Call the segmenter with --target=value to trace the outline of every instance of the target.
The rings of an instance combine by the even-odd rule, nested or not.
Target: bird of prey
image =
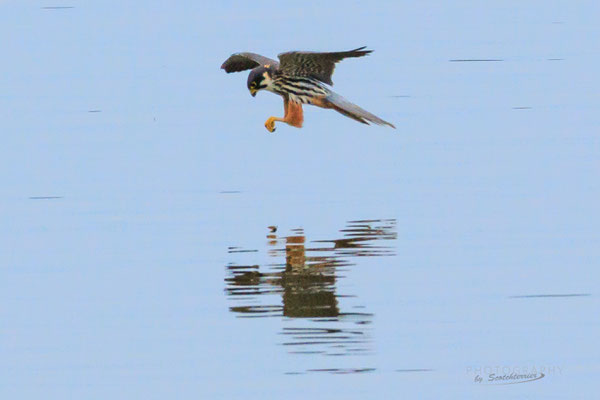
[[[365,56],[373,51],[361,47],[353,50],[338,52],[305,52],[295,51],[278,54],[279,62],[254,53],[245,52],[232,54],[221,66],[227,73],[251,70],[248,77],[247,86],[253,97],[262,89],[278,94],[284,99],[284,118],[272,117],[268,118],[264,125],[269,132],[275,131],[275,122],[279,121],[298,128],[302,127],[303,119],[302,104],[308,104],[328,109],[332,109],[348,117],[365,124],[371,123],[396,127],[352,103],[330,89],[328,85],[334,85],[331,79],[336,63],[345,58],[352,58]]]

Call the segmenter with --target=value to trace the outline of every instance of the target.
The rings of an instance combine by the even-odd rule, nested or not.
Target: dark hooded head
[[[271,71],[269,67],[264,66],[260,66],[251,70],[248,77],[247,86],[252,96],[254,97],[258,91],[264,89],[268,88],[272,81],[271,76]]]

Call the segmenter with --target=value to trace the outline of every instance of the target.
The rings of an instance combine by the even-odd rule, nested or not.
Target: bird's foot
[[[276,130],[275,125],[276,117],[272,117],[268,118],[264,125],[265,125],[265,128],[271,133],[272,133]]]

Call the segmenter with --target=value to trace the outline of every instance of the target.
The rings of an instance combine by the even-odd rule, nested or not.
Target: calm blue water
[[[0,397],[4,399],[308,398],[592,398],[600,366],[599,336],[600,142],[597,2],[428,2],[415,4],[343,2],[138,2],[47,0],[36,2],[1,1],[0,14],[3,60],[0,64],[0,172]],[[369,57],[342,61],[334,74],[335,91],[396,125],[397,129],[364,126],[331,111],[306,106],[303,130],[281,125],[269,135],[262,124],[271,115],[282,116],[282,100],[266,92],[252,99],[246,88],[246,73],[226,75],[218,66],[233,52],[254,51],[271,57],[288,50],[344,50],[366,45],[376,51]],[[510,378],[489,382],[490,376],[534,373],[536,380]]]

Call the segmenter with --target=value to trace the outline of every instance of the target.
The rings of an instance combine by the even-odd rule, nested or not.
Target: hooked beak
[[[252,88],[250,90],[250,95],[251,93],[252,97],[255,97],[257,92],[257,90]]]

